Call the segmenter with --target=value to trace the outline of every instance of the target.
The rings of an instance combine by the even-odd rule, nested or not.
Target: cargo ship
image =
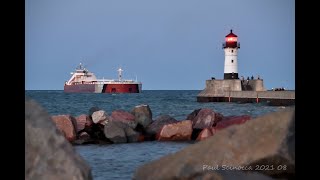
[[[130,80],[122,79],[122,74],[123,70],[120,68],[116,71],[118,71],[118,79],[97,79],[97,78],[94,73],[91,72],[87,69],[80,63],[80,65],[76,68],[74,72],[71,72],[71,78],[67,81],[65,82],[64,87],[64,92],[69,93],[141,93],[142,91],[142,83],[137,81],[138,80]]]

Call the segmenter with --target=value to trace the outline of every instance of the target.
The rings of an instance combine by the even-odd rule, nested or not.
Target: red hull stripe
[[[102,92],[103,93],[139,93],[139,91],[138,84],[105,84],[103,89]]]

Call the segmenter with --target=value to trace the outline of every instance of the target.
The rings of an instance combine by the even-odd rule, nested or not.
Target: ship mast
[[[119,81],[122,81],[122,73],[123,69],[122,71],[121,67],[117,70],[118,72],[118,77]]]
[[[82,63],[80,61],[79,68],[77,69],[82,70],[83,68]]]

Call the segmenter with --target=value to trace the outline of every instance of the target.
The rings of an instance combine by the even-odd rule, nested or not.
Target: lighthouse
[[[237,56],[238,50],[240,47],[240,43],[237,42],[237,35],[235,35],[230,29],[230,33],[225,37],[225,42],[223,43],[223,47],[225,54],[224,74],[224,79],[239,79],[238,74],[238,65]]]
[[[289,92],[285,95],[275,93],[272,91],[267,91],[264,87],[263,83],[263,79],[259,77],[255,79],[253,76],[251,79],[247,78],[247,80],[239,79],[238,70],[238,64],[237,57],[238,49],[240,49],[240,43],[238,43],[238,37],[230,29],[230,33],[225,36],[225,42],[221,45],[225,53],[224,79],[217,79],[213,78],[206,80],[205,85],[206,85],[205,89],[200,92],[197,96],[197,101],[200,102],[257,102],[269,102],[273,101],[273,103],[292,103],[292,98],[294,103],[295,96],[294,93]],[[286,98],[290,96],[287,100]]]

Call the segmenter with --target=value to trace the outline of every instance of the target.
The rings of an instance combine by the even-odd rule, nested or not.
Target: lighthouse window
[[[235,61],[231,60],[232,63]]]
[[[233,53],[233,50],[230,51]]]

